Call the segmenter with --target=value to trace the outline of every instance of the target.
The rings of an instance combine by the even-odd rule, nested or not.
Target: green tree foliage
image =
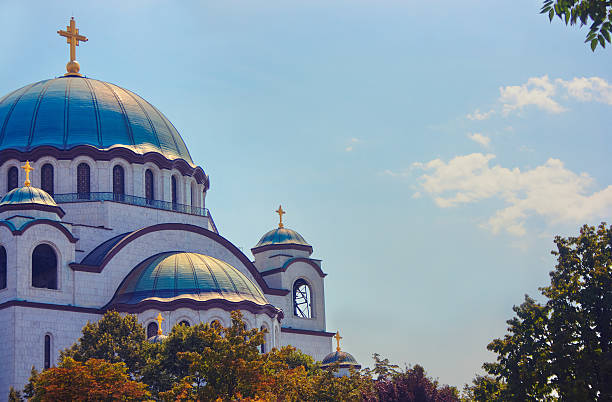
[[[477,375],[472,382],[471,386],[466,384],[464,388],[463,399],[464,401],[483,402],[504,402],[503,396],[506,392],[506,384],[490,376],[483,376]]]
[[[610,32],[612,28],[612,0],[544,0],[541,13],[548,15],[550,22],[556,16],[566,24],[574,25],[578,23],[582,26],[589,25],[589,33],[587,34],[585,42],[589,42],[592,50],[594,51],[598,45],[605,48],[606,42],[610,43],[611,37]]]
[[[23,399],[20,391],[16,391],[11,385],[9,392],[8,401],[11,402],[19,402],[23,401]]]
[[[508,334],[502,339],[496,339],[488,345],[488,349],[498,354],[497,362],[483,364],[486,371],[505,384],[500,391],[502,399],[527,401],[533,400],[594,401],[612,400],[612,228],[603,223],[598,227],[582,226],[579,236],[566,238],[556,236],[555,241],[557,250],[552,252],[557,258],[556,269],[550,273],[551,285],[540,289],[547,301],[543,306],[527,296],[524,303],[514,309],[517,316],[508,321]]]
[[[77,361],[83,362],[89,359],[102,359],[112,363],[121,362],[125,363],[130,373],[137,377],[146,362],[146,352],[143,348],[147,347],[145,328],[139,324],[135,315],[129,315],[123,316],[114,310],[105,313],[99,321],[92,323],[88,322],[82,330],[82,336],[72,347],[61,352],[60,358],[70,357]]]

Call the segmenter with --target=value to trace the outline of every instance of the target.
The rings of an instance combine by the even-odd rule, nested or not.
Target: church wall
[[[0,290],[0,303],[1,303],[14,298],[17,296],[17,278],[18,274],[17,265],[17,242],[16,238],[10,230],[4,226],[0,226],[0,245],[4,246],[7,254],[7,288]]]
[[[10,385],[14,383],[15,350],[14,346],[15,342],[14,331],[15,326],[14,317],[14,308],[8,308],[0,310],[0,319],[2,323],[0,327],[0,338],[3,342],[0,342],[0,399],[4,399],[8,394]]]
[[[281,332],[280,346],[286,346],[290,345],[313,357],[315,360],[320,361],[328,354],[332,351],[332,338],[326,336],[310,335]]]
[[[44,156],[31,163],[34,169],[31,174],[31,180],[34,186],[41,186],[41,169],[44,164],[49,163],[54,167],[54,189],[56,194],[77,193],[77,166],[81,163],[87,163],[90,167],[90,192],[113,192],[112,177],[113,168],[117,163],[123,166],[125,174],[125,194],[141,197],[145,197],[144,182],[144,175],[147,168],[151,169],[154,173],[155,191],[155,199],[172,202],[170,176],[175,175],[178,179],[177,183],[179,197],[178,202],[182,204],[191,205],[191,199],[186,196],[186,188],[191,185],[193,177],[184,175],[178,170],[160,169],[156,164],[149,162],[144,164],[130,163],[121,158],[114,158],[109,161],[97,161],[88,156],[78,156],[71,160],[58,160],[49,156]],[[20,186],[25,180],[25,174],[20,166],[24,163],[15,159],[9,159],[0,166],[0,183],[5,183],[9,167],[15,166],[19,168],[19,180]],[[6,183],[0,187],[0,197],[7,193]],[[197,190],[201,193],[204,189],[204,184],[198,184]],[[196,204],[202,204],[201,197]]]
[[[74,246],[59,229],[48,225],[37,225],[31,227],[20,236],[16,236],[16,264],[8,267],[17,270],[17,297],[24,300],[60,304],[74,304],[73,290],[74,284],[73,273],[68,264],[74,260]],[[58,289],[45,289],[32,287],[32,251],[40,244],[48,244],[54,249],[58,262]]]
[[[281,250],[268,250],[260,252],[254,255],[255,259],[254,263],[260,272],[262,272],[281,267],[288,259],[298,257],[309,258],[310,254],[308,251],[292,249],[283,249]]]
[[[295,262],[289,266],[285,272],[265,277],[266,281],[271,276],[277,277],[276,283],[280,282],[281,288],[291,290],[286,296],[267,296],[271,303],[283,310],[285,314],[282,324],[283,327],[287,327],[312,330],[326,330],[325,315],[324,281],[310,264],[302,262]],[[299,279],[304,279],[311,287],[311,303],[313,311],[313,318],[302,318],[294,315],[293,302],[293,283]]]
[[[75,272],[76,278],[76,305],[90,307],[101,307],[109,302],[122,281],[134,267],[148,257],[162,252],[173,251],[180,251],[200,253],[214,257],[226,262],[240,271],[253,282],[257,283],[253,276],[238,258],[222,245],[204,236],[195,233],[178,230],[168,230],[145,234],[129,243],[115,255],[101,273]]]
[[[15,355],[19,357],[15,362],[14,369],[15,375],[12,384],[16,389],[22,389],[28,380],[32,365],[40,372],[44,366],[44,338],[47,333],[51,336],[51,364],[56,365],[59,358],[59,351],[69,347],[80,337],[82,328],[89,321],[97,321],[101,315],[24,307],[12,307],[1,311],[12,310],[15,316],[13,328],[15,339],[19,341],[14,343]],[[4,396],[8,394],[8,386],[6,390],[0,387],[0,395]]]

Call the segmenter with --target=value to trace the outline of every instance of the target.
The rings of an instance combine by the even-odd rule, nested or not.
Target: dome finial
[[[34,168],[30,166],[29,160],[27,160],[24,166],[20,167],[25,170],[26,175],[26,179],[24,183],[25,188],[26,187],[30,187],[31,183],[30,178],[29,180],[29,175],[32,170],[34,170]]]
[[[281,205],[279,205],[279,209],[275,211],[275,212],[279,214],[280,221],[279,222],[279,228],[283,228],[284,226],[282,221],[282,217],[286,212],[283,210]]]
[[[70,24],[66,27],[66,31],[62,30],[56,31],[59,35],[67,38],[67,42],[70,46],[70,60],[66,66],[67,72],[64,76],[82,76],[79,74],[80,66],[76,59],[76,46],[79,46],[79,41],[85,42],[89,39],[82,35],[79,35],[79,30],[80,29],[76,28],[74,17],[71,17]]]
[[[337,343],[337,352],[339,352],[341,351],[340,344],[340,340],[344,338],[340,336],[339,331],[337,331],[336,335],[333,337],[336,339]]]
[[[158,322],[158,330],[157,334],[160,335],[162,335],[162,330],[161,325],[163,320],[164,320],[161,314],[162,313],[159,313],[155,320]]]

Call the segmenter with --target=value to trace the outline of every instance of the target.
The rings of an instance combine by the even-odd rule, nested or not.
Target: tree
[[[593,52],[598,45],[605,48],[606,42],[610,43],[611,37],[610,32],[612,28],[612,0],[544,0],[541,14],[547,14],[551,22],[555,16],[556,16],[566,24],[574,25],[578,23],[582,26],[590,24],[588,33],[585,42],[589,42]]]
[[[483,376],[477,375],[473,381],[471,386],[465,385],[463,396],[463,400],[467,401],[482,402],[503,402],[506,391],[506,384],[490,376]]]
[[[31,384],[33,394],[30,400],[35,402],[56,401],[142,401],[150,396],[145,384],[129,380],[125,363],[112,363],[99,359],[90,359],[83,363],[76,361],[69,357],[65,357],[58,366],[48,369],[37,375],[35,382]]]
[[[508,334],[502,339],[496,339],[488,345],[488,349],[498,354],[496,362],[482,365],[487,372],[506,385],[500,392],[505,400],[555,400],[557,395],[562,400],[573,401],[612,400],[612,228],[603,223],[597,228],[585,225],[581,228],[579,236],[564,238],[558,236],[554,239],[558,250],[551,252],[558,258],[555,270],[550,273],[551,285],[540,289],[547,300],[543,306],[526,295],[524,304],[513,308],[517,316],[508,321]]]
[[[130,374],[138,377],[146,361],[146,355],[145,351],[149,344],[146,340],[145,328],[139,324],[135,315],[122,316],[117,311],[107,311],[99,321],[92,323],[88,322],[82,330],[82,337],[71,347],[61,352],[60,358],[69,357],[77,361],[83,362],[89,359],[102,359],[112,363],[122,362],[126,364]]]
[[[208,400],[217,398],[232,399],[240,396],[253,397],[255,393],[255,386],[262,377],[263,360],[258,348],[264,341],[264,332],[258,329],[247,330],[239,310],[231,313],[232,322],[230,327],[226,328],[204,324],[179,329],[175,328],[162,345],[159,356],[154,360],[160,363],[156,368],[163,370],[163,362],[173,358],[179,358],[179,363],[167,369],[167,373],[171,378],[171,383],[175,385],[171,391],[161,396],[167,398],[177,397],[177,386],[181,393],[188,392],[189,399]],[[144,380],[152,378],[147,375]],[[196,349],[192,345],[199,345]],[[179,346],[182,344],[188,347]]]
[[[413,367],[407,367],[403,370],[399,370],[399,366],[391,364],[388,359],[381,359],[378,354],[374,354],[375,365],[374,369],[365,371],[370,376],[375,376],[376,378],[371,388],[364,387],[363,399],[367,401],[395,401],[400,400],[410,402],[459,402],[459,393],[456,388],[445,385],[440,386],[439,382],[427,376],[423,367],[417,364]]]

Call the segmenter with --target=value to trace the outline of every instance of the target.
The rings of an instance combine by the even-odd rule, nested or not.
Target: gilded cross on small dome
[[[71,75],[82,76],[79,74],[80,66],[76,59],[76,46],[79,46],[79,41],[85,42],[89,40],[84,36],[79,34],[79,30],[80,29],[76,28],[74,17],[72,17],[70,21],[70,25],[66,26],[66,31],[62,30],[57,31],[58,34],[63,37],[66,37],[67,42],[70,46],[70,61],[66,64],[67,73],[64,75]]]
[[[281,205],[279,205],[279,209],[275,211],[275,212],[279,214],[280,221],[279,222],[279,228],[283,228],[284,226],[282,220],[283,219],[282,217],[286,212],[283,210]]]
[[[25,171],[26,175],[26,179],[24,183],[25,188],[26,187],[29,187],[31,184],[29,177],[30,172],[35,169],[30,165],[29,161],[30,160],[26,161],[25,165],[21,167]]]
[[[158,330],[157,334],[160,335],[162,335],[162,330],[161,325],[163,320],[164,320],[161,314],[162,313],[159,313],[155,320],[158,322]]]
[[[340,344],[340,340],[344,338],[340,336],[339,331],[337,331],[336,335],[333,337],[336,339],[337,343],[337,352],[339,352],[341,351]]]

